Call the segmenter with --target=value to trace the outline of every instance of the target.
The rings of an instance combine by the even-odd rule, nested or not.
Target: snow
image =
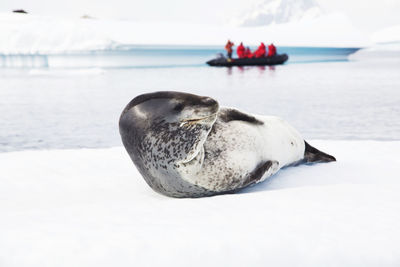
[[[1,178],[0,183],[0,262],[2,266],[156,266],[366,266],[398,266],[400,262],[400,229],[398,225],[400,218],[400,182],[398,174],[400,170],[400,142],[356,141],[310,141],[312,145],[337,157],[338,162],[309,166],[305,165],[284,169],[272,178],[239,194],[227,195],[198,199],[175,199],[162,196],[152,191],[137,172],[123,148],[62,150],[47,150],[0,153]]]
[[[394,25],[380,30],[376,32],[371,35],[371,38],[374,43],[383,43],[396,42],[400,42],[400,25]]]
[[[370,39],[352,25],[351,21],[343,13],[332,13],[312,19],[306,19],[299,21],[292,22],[281,24],[274,24],[269,26],[247,27],[239,28],[243,31],[235,37],[240,40],[251,40],[255,42],[260,39],[260,36],[265,36],[270,40],[281,45],[294,46],[306,46],[337,47],[365,47],[371,45]]]
[[[124,49],[125,45],[220,45],[225,43],[228,38],[238,41],[245,41],[247,45],[257,45],[262,41],[272,41],[279,45],[294,46],[322,46],[355,47],[366,46],[370,44],[369,39],[352,26],[347,17],[341,14],[331,14],[315,18],[281,24],[276,24],[268,26],[248,27],[219,26],[213,25],[164,22],[139,22],[124,20],[84,19],[62,18],[39,16],[27,14],[12,14],[0,13],[0,55],[15,55],[26,54],[30,55],[45,54],[75,53],[85,51],[112,50]]]
[[[378,31],[372,34],[370,38],[374,44],[370,46],[365,48],[364,48],[349,56],[349,59],[352,60],[373,61],[378,62],[378,61],[383,62],[393,61],[400,62],[400,25],[393,25],[395,26],[388,27]]]
[[[85,19],[79,19],[57,18],[41,16],[36,16],[25,14],[8,14],[2,13],[0,16],[0,53],[7,54],[33,54],[41,52],[49,52],[51,53],[63,51],[97,50],[108,49],[113,48],[114,42],[100,33],[98,25],[95,20]]]
[[[379,43],[367,48],[362,49],[353,54],[349,55],[349,60],[367,61],[382,62],[386,62],[391,61],[400,62],[400,42],[391,42],[389,43]]]
[[[319,5],[313,0],[275,0],[271,1],[267,0],[259,3],[244,15],[240,18],[234,19],[231,23],[241,26],[265,26],[271,24],[279,24],[291,22],[297,22],[306,19],[314,19],[322,15],[323,12]]]

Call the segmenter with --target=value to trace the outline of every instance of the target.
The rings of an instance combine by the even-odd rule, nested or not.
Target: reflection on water
[[[236,72],[244,74],[246,71],[252,71],[256,68],[259,72],[261,74],[265,72],[267,70],[271,72],[274,72],[276,68],[275,66],[238,66],[236,67],[227,67],[227,73],[228,75],[232,75],[234,71],[238,71]]]

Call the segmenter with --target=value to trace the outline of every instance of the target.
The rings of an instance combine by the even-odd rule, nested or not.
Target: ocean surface
[[[377,61],[357,60],[347,60],[349,55],[356,52],[357,48],[312,48],[278,47],[278,52],[290,54],[287,64],[271,67],[216,68],[207,66],[205,62],[222,50],[215,47],[131,47],[121,47],[119,51],[95,51],[77,54],[49,55],[0,55],[0,134],[0,152],[34,149],[111,147],[121,145],[118,129],[119,115],[127,103],[138,94],[162,90],[184,91],[214,97],[222,105],[235,107],[253,113],[281,116],[298,129],[306,139],[400,140],[400,60]]]

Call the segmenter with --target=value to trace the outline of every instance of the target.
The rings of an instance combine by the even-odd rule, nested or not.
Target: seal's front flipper
[[[275,173],[279,170],[279,162],[277,161],[266,161],[257,165],[257,166],[252,172],[248,174],[247,178],[244,182],[242,186],[242,188],[247,186],[253,184],[260,182],[264,180]]]
[[[336,161],[335,157],[318,150],[310,145],[305,141],[305,146],[304,159],[306,163],[329,162]]]

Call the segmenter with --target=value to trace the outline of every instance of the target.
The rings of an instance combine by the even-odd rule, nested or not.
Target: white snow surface
[[[374,43],[385,43],[396,42],[400,42],[400,25],[393,25],[393,26],[382,29],[372,34],[371,38]]]
[[[400,62],[400,41],[398,42],[382,43],[376,44],[370,47],[358,50],[359,51],[348,56],[349,60],[358,60],[367,61],[384,62],[393,61]]]
[[[113,47],[114,42],[101,33],[96,22],[89,19],[77,19],[59,18],[39,16],[35,16],[27,14],[8,14],[2,13],[0,16],[0,53],[7,54],[32,54],[41,52],[46,53],[67,51],[96,50],[109,49]]]
[[[280,24],[284,23],[302,21],[300,20],[314,19],[320,16],[324,13],[318,4],[313,0],[267,0],[259,3],[253,7],[242,17],[230,22],[240,26],[264,26],[272,24]]]
[[[175,199],[162,196],[152,191],[135,169],[124,148],[32,151],[0,153],[1,178],[0,183],[0,266],[18,266],[201,266],[400,266],[400,178],[400,142],[356,141],[310,141],[312,145],[337,157],[337,163],[306,165],[283,169],[272,178],[241,193],[196,199]]]
[[[229,38],[238,42],[243,41],[248,45],[258,45],[261,41],[268,42],[273,42],[279,45],[296,46],[325,46],[348,47],[364,47],[370,44],[369,38],[358,31],[343,14],[331,14],[315,18],[281,24],[275,24],[267,26],[246,27],[221,26],[202,24],[193,24],[165,22],[139,22],[124,20],[85,19],[62,18],[38,16],[27,14],[10,14],[0,13],[0,54],[6,55],[25,54],[47,54],[72,53],[85,51],[119,49],[126,45],[224,45]]]

